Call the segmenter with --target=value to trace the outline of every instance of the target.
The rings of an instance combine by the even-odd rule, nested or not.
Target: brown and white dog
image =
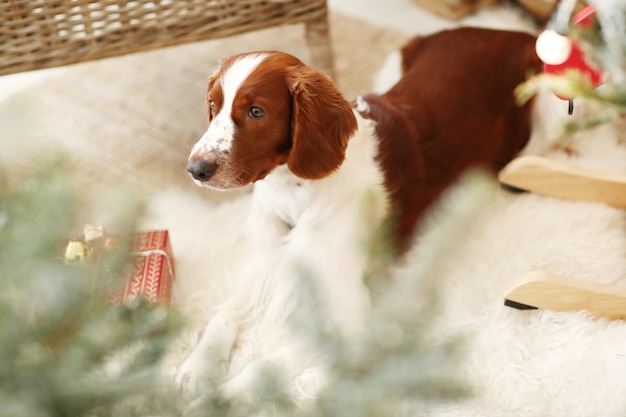
[[[233,297],[225,302],[208,324],[198,345],[178,369],[177,384],[191,391],[216,382],[227,395],[243,395],[263,366],[274,366],[292,381],[304,368],[317,365],[305,347],[289,340],[287,322],[303,303],[298,272],[315,279],[314,285],[334,330],[347,339],[362,332],[371,300],[362,279],[369,261],[362,247],[365,224],[390,225],[389,239],[398,255],[409,249],[420,220],[445,189],[455,182],[464,171],[476,165],[496,172],[523,148],[530,136],[529,106],[518,107],[512,90],[542,66],[534,51],[534,37],[522,33],[471,28],[461,28],[414,39],[401,50],[401,76],[386,93],[361,96],[351,105],[328,78],[289,54],[273,51],[246,53],[225,59],[209,79],[207,95],[209,128],[191,151],[187,168],[197,185],[222,190],[234,189],[254,183],[251,214],[242,225],[249,233],[255,249],[246,254],[242,267],[242,284]],[[242,327],[246,325],[253,312],[265,326],[262,334],[277,342],[272,351],[234,376],[227,367]],[[381,210],[376,218],[362,218],[364,195],[373,196]]]

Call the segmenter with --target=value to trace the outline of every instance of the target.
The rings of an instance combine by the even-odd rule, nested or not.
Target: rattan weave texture
[[[327,9],[326,0],[0,0],[0,75],[59,66],[142,51],[189,42],[223,37],[284,24],[306,23],[306,40],[311,49],[312,63],[332,76],[333,62],[328,31]]]

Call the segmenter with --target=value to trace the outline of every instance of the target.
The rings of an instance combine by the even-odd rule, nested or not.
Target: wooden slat
[[[508,186],[540,194],[576,201],[599,202],[619,208],[626,208],[626,175],[614,174],[596,170],[580,167],[565,163],[535,156],[522,156],[509,163],[499,174],[499,181]]]
[[[512,284],[505,294],[505,300],[525,306],[562,312],[571,312],[585,310],[597,317],[603,317],[613,319],[626,319],[626,288],[620,286],[594,283],[586,281],[538,271],[533,271],[518,277]]]

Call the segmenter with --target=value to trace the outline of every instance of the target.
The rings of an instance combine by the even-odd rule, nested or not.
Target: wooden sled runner
[[[581,167],[536,156],[523,156],[512,161],[500,171],[498,179],[501,183],[507,186],[539,194],[572,200],[591,202],[599,202],[619,208],[626,208],[626,176],[618,174],[613,174]]]
[[[535,156],[524,156],[511,161],[499,174],[499,181],[506,187],[569,200],[592,202],[598,202],[619,208],[626,208],[626,176],[584,168]],[[604,317],[612,319],[626,319],[626,287],[594,283],[569,277],[561,276],[540,271],[534,271],[523,275],[514,280],[511,287],[505,294],[505,305],[520,309],[546,309],[564,312],[586,310],[598,317]]]
[[[614,285],[600,284],[539,271],[535,271],[524,274],[513,281],[511,288],[505,293],[505,305],[520,309],[545,309],[562,312],[568,312],[586,310],[597,317],[603,317],[611,319],[626,319],[626,287],[619,287]]]

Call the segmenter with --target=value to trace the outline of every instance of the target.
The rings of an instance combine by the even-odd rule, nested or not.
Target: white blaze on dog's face
[[[192,152],[200,150],[207,153],[216,152],[228,152],[232,146],[233,137],[235,130],[235,126],[232,115],[232,108],[237,92],[242,84],[265,57],[264,55],[251,55],[240,59],[223,74],[218,81],[219,85],[207,92],[207,99],[210,122],[208,129],[195,146]],[[221,105],[219,111],[217,111],[217,105]],[[214,99],[219,99],[217,104]],[[218,86],[221,92],[217,91]]]

